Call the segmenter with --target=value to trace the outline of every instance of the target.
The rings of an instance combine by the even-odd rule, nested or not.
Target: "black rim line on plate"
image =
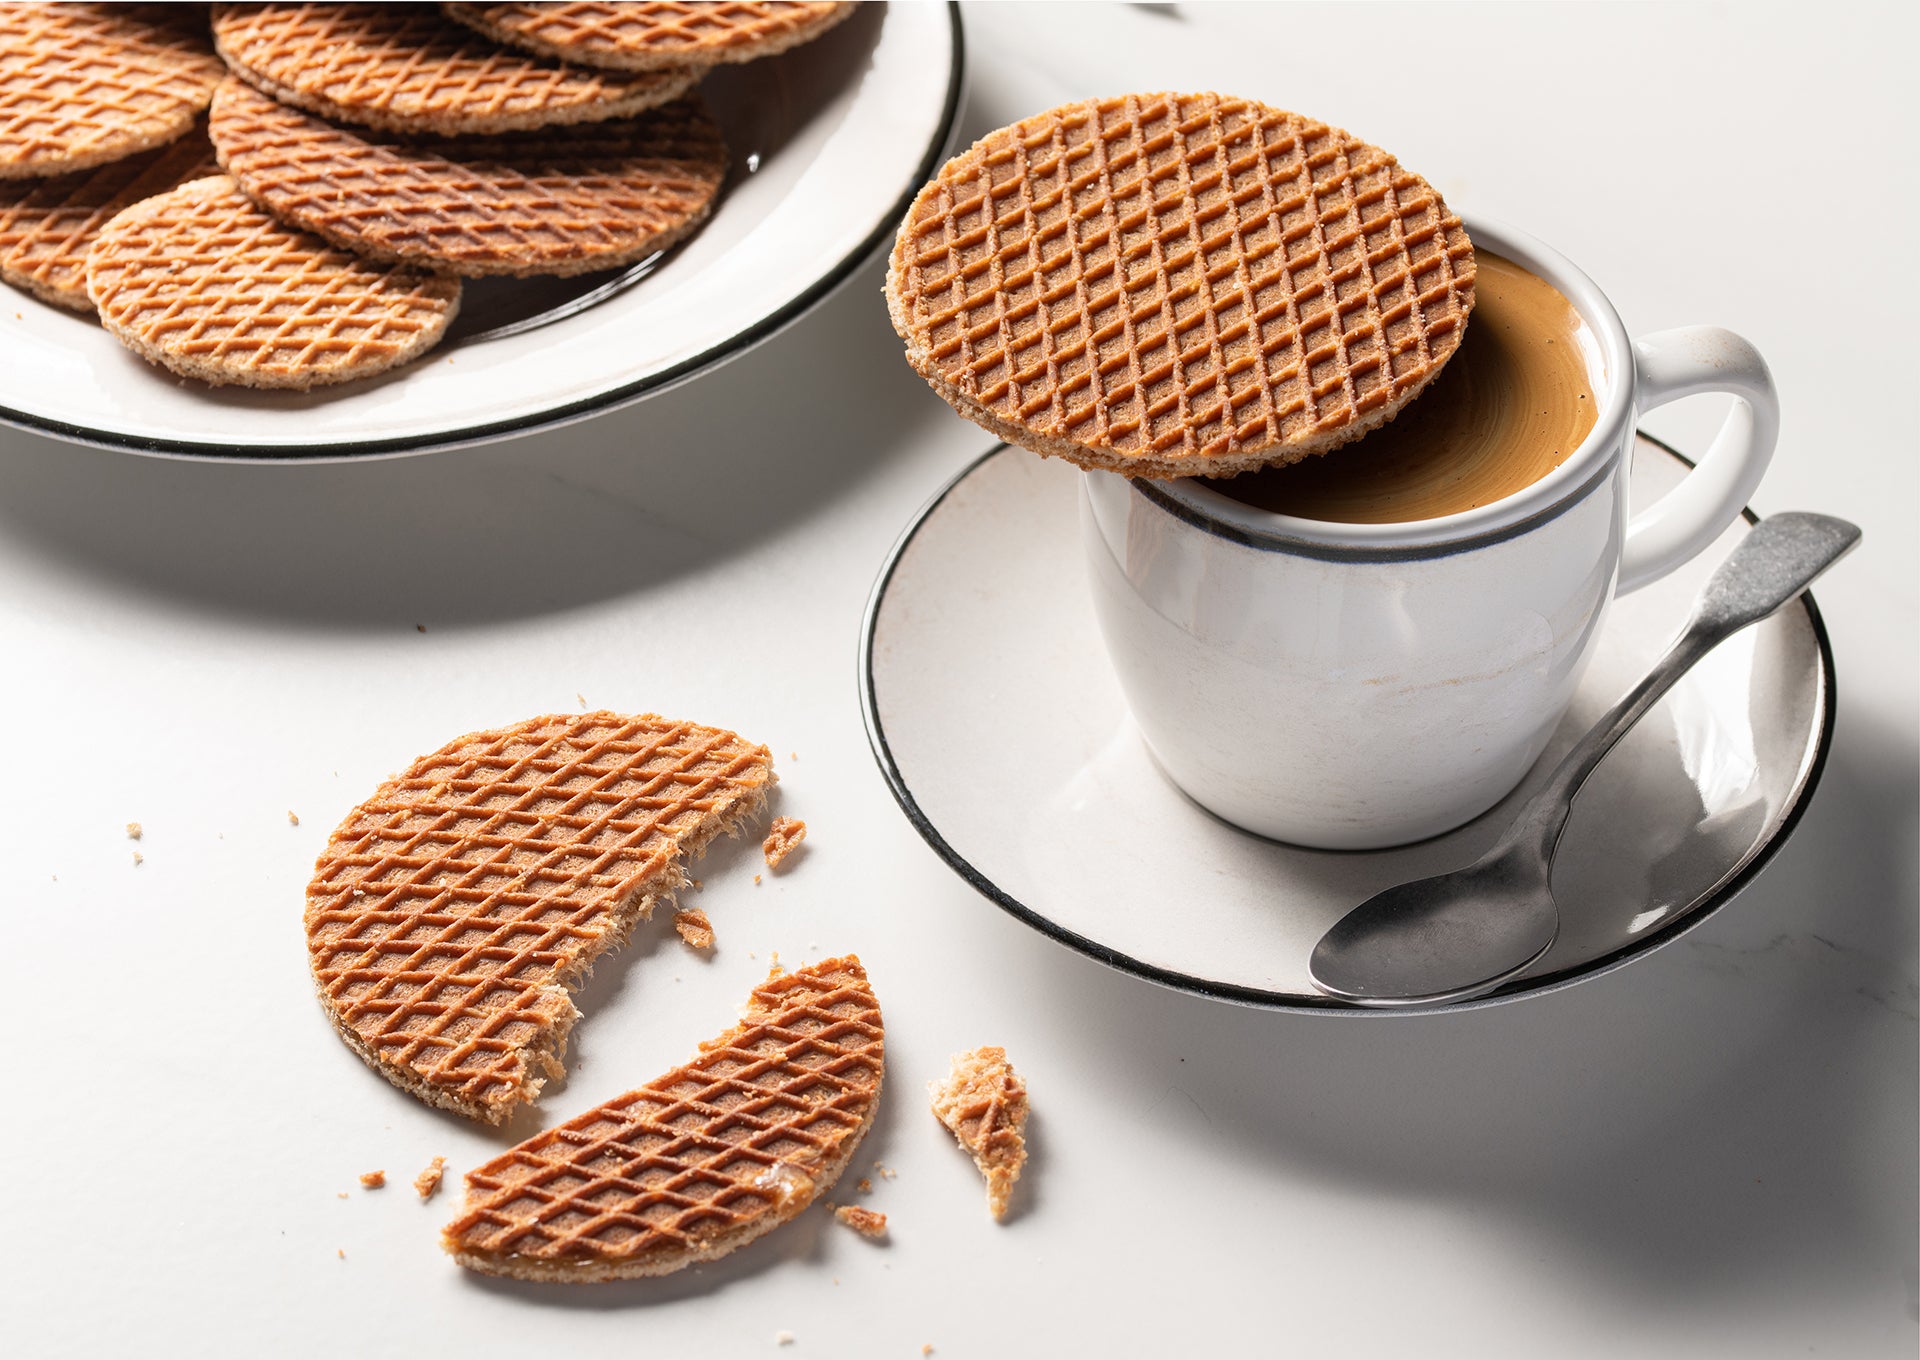
[[[1735,897],[1768,865],[1795,830],[1821,779],[1831,747],[1837,709],[1836,675],[1830,639],[1811,590],[1798,597],[1813,631],[1821,666],[1824,704],[1820,730],[1810,762],[1774,833],[1727,879],[1692,906],[1646,936],[1572,970],[1520,983],[1472,1000],[1434,1007],[1376,1008],[1213,981],[1149,964],[1063,927],[999,888],[952,847],[919,807],[895,761],[878,716],[873,659],[878,614],[894,573],[915,537],[952,492],[979,468],[1010,447],[1003,441],[969,462],[920,507],[890,550],[868,599],[859,641],[858,678],[862,716],[872,750],[889,790],[917,833],[964,882],[1017,919],[1055,941],[1118,970],[1177,991],[1264,1009],[1311,1015],[1420,1016],[1466,1012],[1556,992],[1609,973],[1659,949],[1699,926]],[[1695,462],[1664,441],[1636,430],[1635,434],[1692,469]],[[1750,526],[1760,521],[1750,507],[1740,512]]]
[[[908,187],[876,228],[837,264],[780,309],[716,345],[665,370],[594,397],[522,417],[413,438],[357,441],[256,453],[205,443],[136,437],[105,437],[98,431],[21,412],[0,402],[0,423],[84,445],[134,453],[209,462],[262,463],[339,461],[398,456],[471,446],[573,423],[675,387],[753,348],[798,321],[859,270],[892,235],[923,184],[946,156],[958,127],[961,97],[965,87],[966,53],[958,0],[947,0],[953,53],[939,126]]]

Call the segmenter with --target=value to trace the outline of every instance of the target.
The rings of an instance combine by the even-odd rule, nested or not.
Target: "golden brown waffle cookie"
[[[1147,94],[1069,104],[993,133],[947,164],[916,198],[896,238],[885,292],[910,362],[959,412],[1013,443],[1085,466],[1150,477],[1231,474],[1327,451],[1386,421],[1416,396],[1458,346],[1473,302],[1474,255],[1464,229],[1430,184],[1348,133],[1294,114],[1219,95]]]
[[[177,9],[156,5],[0,4],[0,179],[62,175],[125,158],[184,136],[209,101],[225,70],[209,46],[203,19],[197,26]]]
[[[335,126],[307,113],[281,105],[234,79],[216,95],[210,127],[221,162],[253,199],[275,216],[369,258],[409,262],[466,275],[573,274],[614,267],[652,255],[691,232],[706,216],[727,170],[726,147],[696,95],[631,119],[566,129],[408,142],[380,133]]]
[[[687,64],[704,65],[752,61],[806,43],[848,17],[856,7],[849,3],[762,2],[715,1],[699,3],[606,3],[442,4],[445,13],[492,39],[555,58],[611,69],[650,70]]]
[[[54,304],[90,314],[95,310],[86,290],[85,271],[87,251],[103,226],[126,207],[188,181],[218,173],[220,168],[202,127],[170,144],[95,168],[49,179],[0,181],[0,277]]]
[[[633,926],[685,884],[682,866],[721,831],[734,832],[761,808],[774,779],[769,751],[730,732],[660,718],[600,713],[543,717],[459,738],[387,782],[335,830],[308,886],[305,920],[311,967],[329,1017],[348,1044],[382,1075],[432,1104],[497,1124],[538,1094],[545,1076],[559,1075],[567,1033],[578,1016],[567,995],[600,956],[624,942]]]
[[[947,1126],[987,1179],[989,1207],[996,1219],[1004,1216],[1010,1192],[1027,1159],[1023,1131],[1030,1110],[1025,1085],[1007,1061],[1003,1047],[987,1046],[954,1056],[947,1080],[929,1084],[933,1113]]]
[[[138,202],[102,227],[86,259],[87,293],[108,330],[147,360],[207,383],[302,389],[363,378],[414,359],[438,342],[459,307],[459,281],[403,266],[370,264],[270,218],[242,194],[231,177],[215,175]]]
[[[499,132],[625,117],[674,100],[688,91],[701,72],[693,68],[617,73],[563,65],[499,46],[448,20],[430,5],[340,4],[237,4],[216,6],[213,31],[218,50],[237,75],[274,98],[332,119],[404,133],[446,135]]]
[[[663,1274],[724,1255],[790,1219],[834,1184],[872,1121],[883,1077],[883,1030],[880,1010],[858,958],[848,955],[770,978],[755,990],[740,1025],[704,1044],[693,1061],[510,1150],[467,1175],[466,1211],[443,1231],[443,1247],[463,1265],[486,1273],[535,1280],[590,1282]]]

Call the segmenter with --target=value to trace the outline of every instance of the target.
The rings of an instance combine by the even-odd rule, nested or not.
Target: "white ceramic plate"
[[[1306,964],[1315,941],[1347,910],[1383,888],[1474,861],[1580,734],[1664,652],[1705,578],[1749,527],[1740,520],[1700,559],[1612,607],[1595,660],[1554,740],[1527,781],[1501,805],[1456,833],[1381,853],[1312,851],[1262,839],[1221,822],[1184,797],[1158,770],[1133,726],[1100,640],[1082,570],[1076,469],[1003,446],[962,473],[922,512],[894,550],[870,602],[863,642],[863,700],[871,744],[897,799],[925,840],[973,887],[1024,922],[1106,964],[1173,987],[1247,1004],[1320,1013],[1409,1015],[1336,1003],[1310,987]],[[1462,1009],[1544,993],[1622,966],[1696,926],[1751,879],[1794,826],[1817,779],[1832,731],[1832,655],[1810,596],[1724,644],[1679,683],[1606,759],[1578,797],[1553,870],[1563,929],[1552,948],[1514,983]],[[1688,466],[1678,454],[1643,437],[1635,451],[1633,493],[1649,500],[1673,486]]]
[[[88,319],[2,288],[0,319],[0,420],[66,438],[139,452],[208,458],[349,458],[475,443],[577,418],[660,391],[765,339],[823,297],[892,232],[916,189],[936,168],[958,121],[964,54],[956,4],[871,4],[815,42],[775,57],[714,72],[700,86],[733,152],[734,167],[712,218],[682,246],[610,279],[471,282],[452,336],[421,362],[380,378],[306,394],[206,387],[147,365]]]

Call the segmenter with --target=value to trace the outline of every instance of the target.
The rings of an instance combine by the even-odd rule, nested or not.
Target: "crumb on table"
[[[775,1338],[776,1345],[784,1346],[793,1344],[795,1337],[791,1331],[781,1330],[776,1333]]]
[[[143,838],[143,828],[141,823],[137,821],[131,821],[126,824],[125,830],[128,838],[137,841]]]
[[[439,1188],[444,1172],[446,1160],[445,1156],[436,1156],[427,1167],[415,1178],[413,1185],[422,1201],[429,1199]]]
[[[852,1205],[839,1205],[834,1208],[834,1216],[840,1222],[869,1238],[882,1238],[887,1233],[887,1216],[883,1213]]]
[[[1026,1085],[1012,1067],[1002,1047],[985,1046],[954,1056],[947,1078],[929,1084],[932,1111],[973,1159],[987,1181],[989,1208],[995,1220],[1005,1216],[1010,1190],[1022,1172],[1027,1154],[1023,1131],[1030,1110]]]
[[[372,1189],[384,1188],[386,1181],[386,1176],[384,1170],[374,1170],[360,1175],[358,1179],[363,1188]]]
[[[697,908],[676,910],[673,919],[674,928],[686,944],[697,949],[707,949],[713,947],[714,937],[710,920],[704,912]]]
[[[763,844],[763,852],[767,866],[771,869],[777,868],[805,839],[807,831],[805,823],[797,818],[777,817],[772,821],[768,835]]]
[[[289,824],[296,827],[300,824],[300,820],[296,813],[289,809],[286,814]]]
[[[138,851],[132,852],[133,863],[137,866],[144,863],[144,856]]]

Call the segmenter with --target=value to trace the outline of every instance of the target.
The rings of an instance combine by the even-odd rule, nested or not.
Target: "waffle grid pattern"
[[[790,1217],[832,1182],[870,1120],[882,1078],[883,1032],[880,1010],[857,959],[843,957],[770,979],[756,990],[741,1026],[704,1045],[697,1059],[556,1128],[537,1135],[469,1174],[466,1212],[445,1230],[445,1243],[466,1262],[510,1256],[555,1266],[576,1263],[632,1267],[623,1273],[655,1273],[714,1255]]]
[[[371,258],[404,260],[467,274],[579,273],[640,259],[679,238],[704,218],[726,174],[727,155],[718,129],[695,96],[629,119],[570,129],[417,142],[337,126],[274,101],[233,79],[216,95],[210,127],[223,164],[249,195],[274,215]]]
[[[675,65],[743,62],[770,55],[813,39],[852,12],[852,4],[805,2],[801,0],[707,0],[706,4],[660,1],[636,3],[573,3],[447,4],[442,7],[451,16],[489,36],[545,55],[615,69],[653,69]]]
[[[144,356],[211,383],[304,387],[364,376],[414,357],[437,341],[458,306],[459,282],[412,269],[368,264],[265,215],[225,176],[212,176],[137,203],[106,224],[88,255],[88,291],[105,325]]]
[[[988,1181],[989,1206],[995,1217],[1004,1216],[1011,1188],[1023,1168],[1026,1156],[1023,1129],[1030,1111],[1025,1083],[1011,1068],[1003,1048],[988,1046],[955,1056],[947,1082],[932,1084],[932,1110],[974,1160]]]
[[[335,1021],[382,1070],[433,1102],[495,1121],[538,1093],[535,1066],[550,1073],[574,1013],[565,991],[600,953],[619,944],[652,897],[679,885],[681,858],[758,805],[772,779],[770,754],[729,732],[657,718],[600,713],[540,718],[503,730],[472,734],[421,760],[379,790],[335,831],[308,887],[306,923],[312,971]]]
[[[920,370],[993,417],[1041,437],[1130,459],[1172,463],[1309,445],[1415,393],[1458,344],[1471,303],[1472,255],[1464,230],[1429,184],[1351,135],[1290,113],[1213,95],[1153,95],[1070,105],[993,134],[947,165],[915,202],[896,244],[891,277],[896,322]]]
[[[59,305],[91,313],[94,307],[86,292],[85,268],[88,249],[106,223],[127,206],[220,170],[204,132],[196,130],[175,142],[89,170],[52,178],[0,183],[0,275]]]
[[[680,97],[700,74],[692,68],[622,73],[563,65],[492,44],[425,5],[307,4],[235,4],[219,6],[214,21],[215,44],[235,73],[268,94],[327,117],[396,131],[447,134],[495,132],[627,116]]]
[[[135,7],[88,4],[0,4],[0,179],[54,175],[108,163],[171,140],[187,132],[225,71],[204,40],[180,24],[144,17]]]

